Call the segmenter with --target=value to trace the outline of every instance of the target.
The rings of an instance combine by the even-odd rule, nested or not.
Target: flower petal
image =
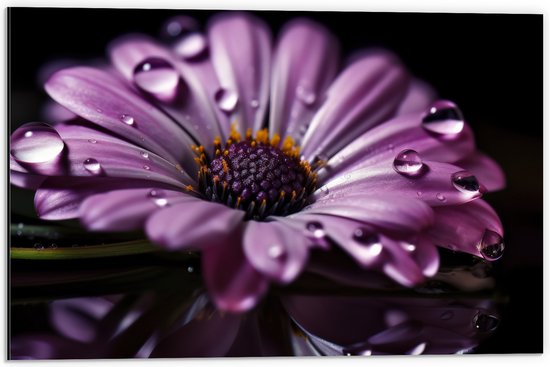
[[[243,220],[245,212],[229,208],[221,204],[193,198],[188,201],[167,208],[154,214],[147,220],[145,228],[147,235],[152,241],[169,250],[177,250],[195,248],[203,249],[209,246],[217,245],[216,247],[222,246],[233,237],[233,233]]]
[[[402,101],[398,110],[397,115],[407,114],[411,112],[416,112],[423,111],[437,98],[437,94],[433,88],[426,83],[422,81],[417,79],[413,79],[410,84],[407,93]]]
[[[10,173],[10,183],[18,187],[35,190],[39,188],[42,184],[46,178],[45,176],[25,173],[12,170]]]
[[[209,294],[211,294],[216,305],[220,309],[232,312],[241,312],[246,311],[254,307],[261,298],[267,291],[269,284],[268,279],[256,270],[249,262],[242,248],[242,233],[236,233],[233,236],[217,246],[211,246],[203,250],[202,255],[202,268],[204,278]]]
[[[385,52],[375,51],[364,56],[346,68],[328,89],[326,101],[314,117],[302,142],[303,154],[307,160],[311,160],[316,156],[331,156],[358,135],[389,118],[395,113],[407,90],[409,81],[408,75],[395,56]]]
[[[337,175],[343,175],[347,172],[375,165],[377,163],[385,160],[391,162],[398,153],[406,149],[412,149],[419,153],[421,159],[453,163],[472,153],[475,149],[474,136],[469,126],[465,125],[461,133],[450,138],[434,136],[425,130],[422,126],[422,112],[414,112],[403,116],[399,116],[363,133],[340,151],[330,158],[324,170],[319,173],[319,182],[323,182],[328,179]]]
[[[125,231],[142,229],[147,217],[156,211],[168,206],[176,205],[182,202],[193,200],[190,196],[180,191],[165,190],[152,188],[141,188],[137,189],[112,190],[108,192],[90,196],[81,203],[79,210],[79,216],[82,222],[89,230],[104,231]]]
[[[46,90],[53,99],[76,114],[145,148],[175,163],[179,162],[187,168],[191,167],[192,162],[190,146],[194,143],[189,136],[169,118],[159,110],[131,91],[114,77],[106,72],[91,68],[78,67],[62,70],[54,74],[45,85]]]
[[[227,13],[217,16],[212,19],[208,27],[208,35],[211,58],[222,87],[238,94],[238,100],[235,117],[242,134],[250,127],[255,131],[260,129],[266,112],[269,93],[269,84],[271,56],[271,37],[268,27],[259,19],[249,14],[236,13]]]
[[[459,251],[469,253],[473,255],[481,257],[480,248],[481,242],[486,230],[495,232],[502,237],[503,233],[503,226],[496,212],[484,200],[477,200],[462,205],[434,208],[435,214],[435,223],[428,233],[434,243],[440,246],[448,248],[454,251]]]
[[[299,19],[289,22],[281,32],[274,59],[271,83],[271,100],[270,107],[271,111],[269,121],[271,134],[277,133],[283,136],[290,135],[299,140],[304,134],[306,126],[319,106],[323,102],[326,89],[334,78],[337,70],[339,59],[339,47],[335,38],[321,25],[306,19]]]
[[[456,163],[456,164],[472,173],[478,178],[479,182],[483,184],[488,191],[497,191],[503,189],[506,184],[505,174],[499,165],[495,161],[485,154],[478,152],[476,152]]]
[[[390,192],[397,199],[404,197],[420,199],[432,206],[451,205],[464,203],[481,197],[483,189],[475,191],[460,191],[453,185],[452,175],[464,169],[450,164],[431,161],[424,161],[423,172],[417,177],[410,177],[397,173],[393,166],[393,160],[362,168],[334,178],[330,180],[312,195],[319,202],[326,202],[330,200],[340,202],[342,198],[353,198],[357,200],[363,200],[363,196],[370,197],[375,194],[386,194]],[[330,191],[331,195],[327,195]]]
[[[308,252],[308,246],[305,238],[301,233],[282,223],[276,222],[264,222],[248,221],[244,233],[244,240],[243,244],[245,253],[250,264],[263,274],[272,279],[282,283],[289,283],[297,277],[307,262]]]
[[[296,216],[313,213],[318,214],[324,214],[352,218],[359,221],[370,224],[385,230],[403,232],[417,232],[432,225],[433,223],[433,212],[430,206],[418,199],[402,197],[388,194],[388,193],[378,195],[371,193],[371,195],[364,194],[360,198],[354,197],[344,197],[336,199],[332,203],[331,199],[316,202],[303,209],[301,213],[296,214]]]

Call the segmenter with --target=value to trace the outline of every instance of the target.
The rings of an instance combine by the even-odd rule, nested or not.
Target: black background
[[[398,54],[413,74],[434,86],[441,96],[457,103],[474,130],[479,148],[493,157],[501,164],[507,176],[507,188],[501,192],[489,194],[486,198],[500,215],[505,227],[506,253],[496,266],[500,286],[510,298],[498,330],[478,351],[483,353],[542,352],[542,152],[542,103],[543,99],[542,86],[542,15],[369,13],[267,12],[258,12],[270,25],[275,36],[285,21],[300,15],[318,20],[333,31],[341,41],[343,56],[363,47],[382,46]],[[166,18],[178,14],[190,14],[204,23],[213,13],[208,11],[158,10],[70,9],[11,8],[9,12],[9,65],[11,129],[23,123],[39,119],[42,104],[47,98],[38,81],[38,71],[46,62],[61,58],[87,60],[105,56],[105,45],[114,38],[129,32],[141,32],[156,36]],[[12,211],[31,205],[32,195],[12,190]]]

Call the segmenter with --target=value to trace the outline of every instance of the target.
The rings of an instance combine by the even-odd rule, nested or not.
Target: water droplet
[[[412,349],[408,352],[406,353],[409,355],[420,355],[424,352],[426,347],[426,342],[419,344]]]
[[[63,151],[64,143],[60,136],[54,128],[44,123],[28,123],[15,130],[10,139],[10,154],[17,160],[26,163],[41,163],[50,161],[57,157]]]
[[[158,207],[164,207],[168,205],[169,203],[167,198],[166,197],[166,193],[162,190],[158,189],[154,189],[150,191],[148,195]]]
[[[176,38],[198,29],[198,24],[193,18],[186,16],[176,16],[171,18],[163,25],[162,32],[164,37],[171,38]]]
[[[214,95],[215,100],[219,108],[223,111],[227,113],[233,112],[237,105],[238,101],[238,97],[237,93],[231,90],[227,89],[220,88]]]
[[[101,165],[100,164],[96,159],[92,158],[88,158],[83,162],[84,168],[88,171],[93,174],[97,174],[100,173],[101,169]]]
[[[98,113],[102,113],[104,111],[100,108],[96,108],[96,110]]]
[[[395,171],[405,176],[414,176],[418,174],[422,171],[423,165],[422,161],[419,154],[416,151],[409,149],[400,152],[395,158],[393,162],[393,166]]]
[[[363,244],[370,245],[375,244],[380,242],[379,236],[375,233],[366,228],[362,227],[358,227],[353,233],[353,239],[358,242]]]
[[[186,60],[192,60],[204,55],[207,48],[208,43],[206,38],[202,33],[194,32],[196,33],[191,33],[185,36],[175,44],[174,48],[174,52],[181,57]]]
[[[478,248],[481,254],[486,260],[493,261],[497,260],[502,257],[505,247],[503,239],[498,233],[488,229],[486,229],[480,242]]]
[[[187,267],[187,272],[189,273],[193,273],[194,271],[194,267],[190,266]]]
[[[402,243],[401,245],[403,249],[409,252],[414,252],[416,250],[416,246],[414,244],[406,243]]]
[[[34,249],[37,250],[42,251],[40,250],[44,250],[44,245],[40,243],[35,243],[34,245]]]
[[[123,114],[120,116],[120,120],[126,124],[130,126],[133,126],[135,122],[134,118],[132,116],[124,114]]]
[[[89,142],[92,144],[96,144],[97,142],[97,140],[95,139],[88,139],[88,143]]]
[[[444,202],[446,201],[446,197],[442,194],[441,193],[437,193],[436,196],[436,197],[439,201]]]
[[[306,225],[307,230],[311,232],[312,232],[314,237],[320,239],[324,237],[325,237],[325,233],[323,225],[320,222],[314,221],[310,222],[309,221]]]
[[[449,101],[442,100],[434,103],[428,110],[422,120],[423,126],[426,130],[443,135],[460,133],[463,129],[464,125],[464,121],[462,113],[456,105]]]
[[[452,319],[454,316],[454,312],[449,310],[442,312],[439,319],[446,321]]]
[[[495,316],[487,314],[483,312],[480,312],[474,317],[473,322],[474,328],[481,332],[489,332],[494,331],[498,327],[499,323],[499,319]]]
[[[154,96],[158,99],[166,102],[170,102],[176,97],[180,80],[180,76],[170,63],[163,59],[153,57],[145,60],[136,66],[133,76],[135,84],[142,90]]]
[[[144,158],[147,158],[145,159],[149,158],[149,153],[144,151],[140,151],[140,155]]]
[[[285,256],[286,252],[285,248],[282,245],[278,244],[272,244],[268,249],[268,255],[271,259],[280,260]]]
[[[316,100],[316,94],[304,85],[299,85],[296,90],[296,95],[299,100],[303,103],[308,106],[310,106],[314,104]]]
[[[322,195],[325,196],[329,194],[329,190],[328,186],[325,185],[320,188],[320,190]]]
[[[259,101],[255,99],[253,99],[252,101],[251,99],[250,105],[252,108],[257,109],[259,106]]]
[[[480,185],[477,179],[474,175],[467,171],[460,171],[451,175],[451,180],[454,187],[458,190],[465,193],[476,193],[480,192]]]
[[[146,165],[143,166],[144,169],[149,171],[150,170],[151,170],[150,166]]]

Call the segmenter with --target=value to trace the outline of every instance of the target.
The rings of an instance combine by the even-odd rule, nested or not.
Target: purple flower
[[[144,35],[130,35],[114,41],[109,48],[111,66],[66,68],[55,72],[44,85],[47,92],[59,105],[50,111],[73,117],[55,124],[31,123],[18,128],[11,137],[11,183],[36,190],[35,205],[40,218],[50,220],[78,218],[87,229],[97,231],[125,231],[143,229],[150,240],[169,251],[201,250],[204,281],[217,308],[238,312],[252,308],[267,290],[270,283],[288,284],[305,269],[310,251],[329,251],[338,246],[366,270],[379,271],[403,286],[416,286],[435,274],[440,263],[436,245],[496,261],[504,250],[502,224],[493,209],[480,198],[484,192],[503,188],[504,176],[497,164],[476,150],[473,135],[458,107],[450,101],[436,100],[431,88],[411,77],[396,56],[385,50],[367,50],[353,55],[347,64],[340,64],[338,43],[324,27],[303,18],[288,23],[275,42],[264,22],[248,14],[226,13],[212,18],[204,35],[193,20],[181,16],[170,21],[166,30],[182,35],[169,48]]]

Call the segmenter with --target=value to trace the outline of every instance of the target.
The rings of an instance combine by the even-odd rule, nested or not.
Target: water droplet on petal
[[[186,60],[192,60],[197,58],[204,54],[207,48],[207,41],[206,37],[202,34],[197,32],[198,33],[191,33],[185,36],[175,44],[174,48],[174,52],[181,57]]]
[[[149,171],[150,169],[151,171],[151,167],[147,165],[144,165],[143,167],[144,169]]]
[[[57,157],[62,152],[64,147],[64,143],[60,136],[54,128],[44,123],[28,123],[15,130],[10,139],[10,154],[17,160],[26,163],[41,163],[50,161]]]
[[[156,205],[160,207],[164,207],[168,205],[168,199],[166,198],[166,194],[164,190],[158,189],[154,189],[150,191],[148,195]]]
[[[454,316],[454,312],[449,310],[448,310],[441,313],[440,318],[440,319],[445,321],[448,320],[452,319]]]
[[[259,106],[259,101],[255,99],[253,99],[252,101],[251,99],[250,105],[252,108],[257,109]]]
[[[409,355],[420,355],[424,352],[426,347],[426,342],[419,344],[412,349],[408,352],[406,353]]]
[[[280,260],[286,255],[286,251],[284,247],[282,245],[278,244],[274,244],[269,247],[268,251],[268,255],[271,259]]]
[[[325,233],[323,225],[319,222],[315,221],[311,221],[306,224],[306,227],[308,231],[312,232],[314,237],[320,239],[324,237],[325,237]]]
[[[505,247],[503,239],[498,233],[488,229],[486,229],[480,242],[478,248],[481,254],[486,260],[493,261],[497,260],[502,257]]]
[[[136,66],[133,76],[135,84],[143,91],[152,95],[158,99],[165,102],[173,101],[177,94],[180,80],[179,74],[170,63],[163,59],[153,57],[145,60]]]
[[[92,158],[87,158],[83,163],[85,169],[89,172],[93,174],[99,174],[101,170],[101,166],[99,162],[96,159]]]
[[[304,85],[299,85],[296,90],[296,95],[299,100],[304,104],[308,106],[310,106],[314,104],[316,100],[316,94]]]
[[[397,172],[405,176],[414,176],[418,174],[422,171],[423,164],[419,154],[416,151],[409,149],[400,152],[395,158],[393,162],[393,166],[396,171]]]
[[[453,186],[458,190],[465,193],[480,193],[480,185],[477,179],[474,175],[467,171],[460,171],[452,174],[451,179]]]
[[[325,185],[320,188],[320,190],[322,195],[325,196],[329,194],[329,190],[328,186]]]
[[[145,159],[149,158],[149,153],[144,151],[140,151],[140,155],[144,158],[147,158]]]
[[[133,126],[135,122],[134,118],[132,116],[124,114],[123,114],[120,116],[120,120],[126,124],[130,126]]]
[[[215,100],[219,108],[223,111],[227,113],[233,112],[237,105],[238,101],[238,97],[237,93],[233,91],[228,89],[220,88],[214,95]]]
[[[442,194],[441,193],[437,193],[436,196],[436,197],[439,201],[444,202],[446,201],[446,197]]]
[[[93,144],[96,144],[97,142],[97,140],[95,139],[88,139],[88,143],[89,142]]]
[[[381,243],[380,238],[377,234],[364,227],[358,227],[353,233],[352,237],[355,241],[368,248],[369,251],[368,256],[373,257],[380,255],[382,251],[383,247]]]
[[[483,312],[479,312],[473,319],[473,324],[475,329],[481,332],[487,332],[494,331],[498,327],[499,323],[499,319],[495,316],[487,314]]]
[[[416,250],[416,246],[414,244],[406,243],[402,243],[401,245],[403,249],[407,251],[408,252],[414,252]]]
[[[458,134],[463,130],[464,125],[464,121],[462,113],[458,107],[453,102],[442,100],[434,103],[428,110],[422,121],[423,127],[427,130],[441,135]]]

